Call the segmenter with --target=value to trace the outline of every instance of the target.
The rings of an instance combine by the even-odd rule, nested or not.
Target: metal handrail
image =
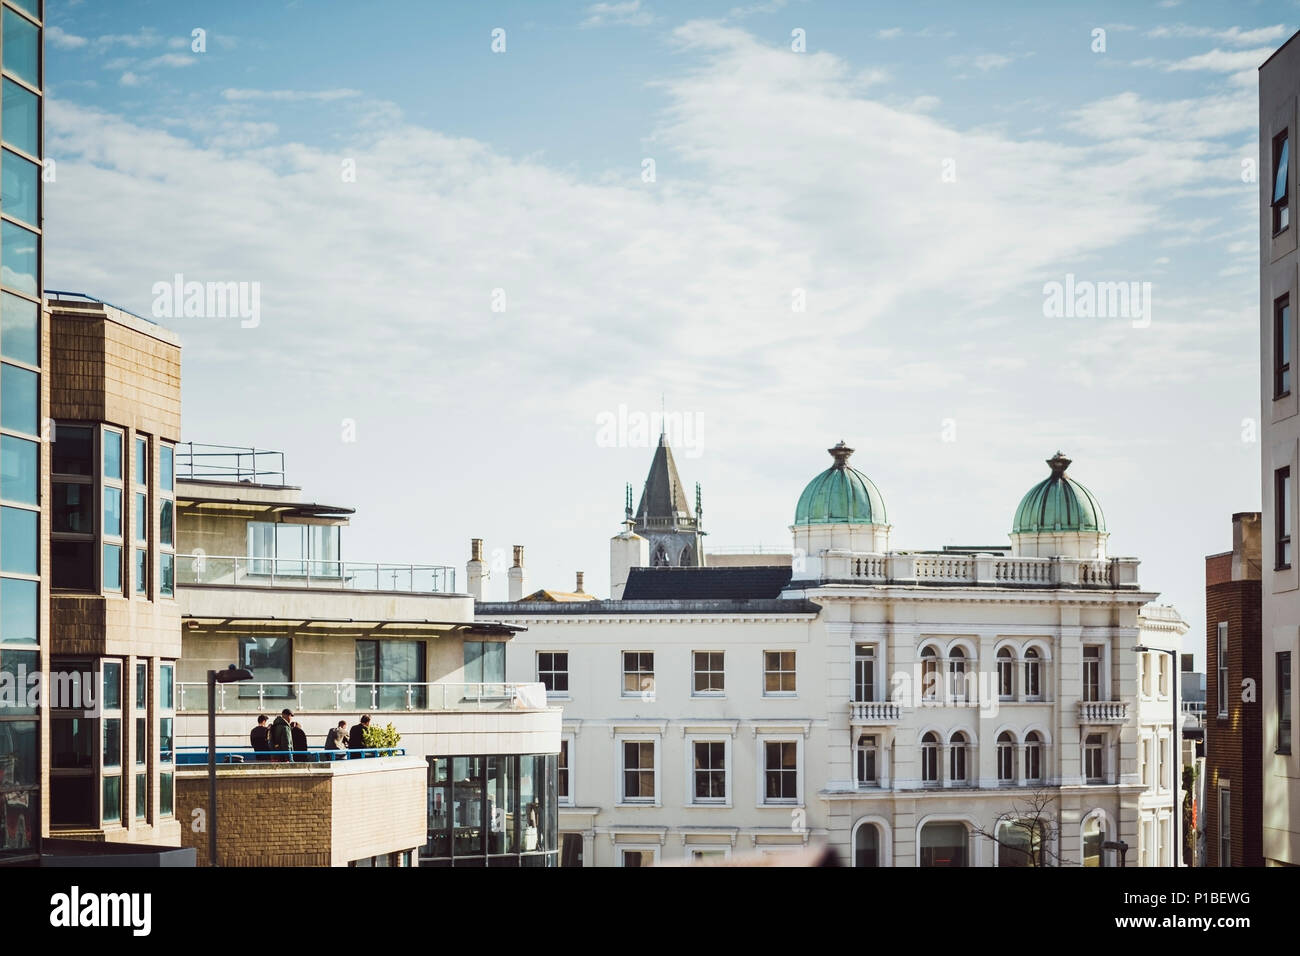
[[[406,749],[398,747],[381,747],[338,750],[270,750],[258,751],[251,748],[219,748],[214,751],[216,764],[249,763],[316,763],[387,756],[406,756]],[[184,745],[175,748],[175,762],[177,766],[206,765],[208,750],[207,745]],[[274,759],[285,757],[293,758],[288,761]]]
[[[450,566],[353,562],[307,558],[282,558],[198,554],[178,555],[176,578],[177,585],[208,584],[259,587],[312,587],[336,589],[433,593],[455,593],[456,569]]]
[[[225,481],[285,485],[284,452],[250,447],[188,442],[181,442],[176,447],[176,476],[181,479]],[[273,459],[263,467],[259,459]],[[278,460],[278,468],[273,467]]]
[[[523,695],[545,700],[544,686],[537,682],[345,682],[252,681],[217,685],[217,712],[252,715],[293,702],[295,712],[316,713],[443,711],[467,711],[505,708],[515,705]],[[201,713],[207,710],[207,682],[177,682],[177,712]],[[187,707],[187,693],[194,704]]]

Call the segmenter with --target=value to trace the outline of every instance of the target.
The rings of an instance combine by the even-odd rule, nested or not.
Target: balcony
[[[901,719],[901,703],[894,701],[868,702],[854,701],[849,703],[851,725],[891,725],[899,723]]]
[[[216,556],[199,553],[191,556],[179,555],[176,570],[176,583],[181,586],[192,585],[239,586],[266,588],[296,588],[450,594],[455,592],[456,569],[448,566],[368,563],[292,558],[271,558],[236,556]]]
[[[210,481],[285,486],[284,452],[248,447],[183,442],[177,445],[175,466],[177,479],[196,481]]]
[[[1138,587],[1137,575],[1138,559],[1123,557],[1101,559],[1016,557],[988,552],[966,554],[914,552],[865,553],[829,550],[820,555],[822,580],[886,585],[891,584],[941,586],[1041,588],[1134,589]]]
[[[1124,701],[1082,701],[1079,705],[1079,724],[1091,725],[1124,724],[1128,719],[1128,703]]]
[[[256,714],[288,707],[296,712],[315,713],[348,713],[366,711],[378,714],[426,711],[439,712],[469,712],[511,710],[547,710],[546,690],[542,683],[364,683],[352,681],[333,682],[243,683],[217,685],[217,713]],[[178,683],[178,713],[207,713],[207,690],[205,682]]]

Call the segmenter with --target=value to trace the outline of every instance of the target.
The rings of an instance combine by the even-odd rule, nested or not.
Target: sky
[[[571,588],[580,569],[592,594],[608,594],[608,538],[620,531],[625,483],[639,498],[664,409],[683,482],[701,485],[709,547],[788,547],[795,502],[840,439],[883,493],[896,549],[1006,543],[1016,505],[1059,448],[1103,506],[1113,553],[1141,558],[1140,581],[1192,624],[1185,644],[1204,660],[1204,555],[1231,549],[1231,514],[1259,509],[1257,67],[1300,26],[1295,3],[1026,3],[1022,4],[791,2],[428,3],[422,0],[205,2],[48,0],[46,156],[56,162],[45,209],[47,287],[88,293],[171,327],[183,338],[183,440],[278,449],[305,499],[358,509],[342,540],[345,560],[456,565],[461,585],[471,537],[483,537],[493,573],[487,596],[504,600],[511,545],[524,544],[530,587]],[[157,290],[180,275],[185,282],[241,283],[257,315],[185,315]],[[1134,283],[1129,308],[1061,315],[1048,289]]]

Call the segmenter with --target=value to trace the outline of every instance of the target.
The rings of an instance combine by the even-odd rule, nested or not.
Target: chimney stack
[[[576,571],[576,593],[583,593],[584,572],[580,571]]]
[[[468,586],[469,592],[475,601],[483,601],[483,583],[485,576],[485,572],[483,560],[483,542],[481,538],[472,538],[471,543],[471,557],[466,566]]]
[[[523,563],[523,545],[513,545],[514,564],[508,571],[508,582],[509,600],[513,602],[521,600],[524,595],[526,578]]]

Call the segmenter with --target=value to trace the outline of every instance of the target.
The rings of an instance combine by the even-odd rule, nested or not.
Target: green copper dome
[[[1070,532],[1102,532],[1106,530],[1102,510],[1094,495],[1085,486],[1064,474],[1072,461],[1059,452],[1047,461],[1052,474],[1035,486],[1024,496],[1017,509],[1011,534],[1063,531]]]
[[[835,460],[835,464],[814,478],[803,491],[797,505],[794,523],[800,525],[849,523],[856,524],[887,524],[883,500],[876,486],[862,473],[847,465],[847,460],[854,450],[841,441],[828,451]]]

